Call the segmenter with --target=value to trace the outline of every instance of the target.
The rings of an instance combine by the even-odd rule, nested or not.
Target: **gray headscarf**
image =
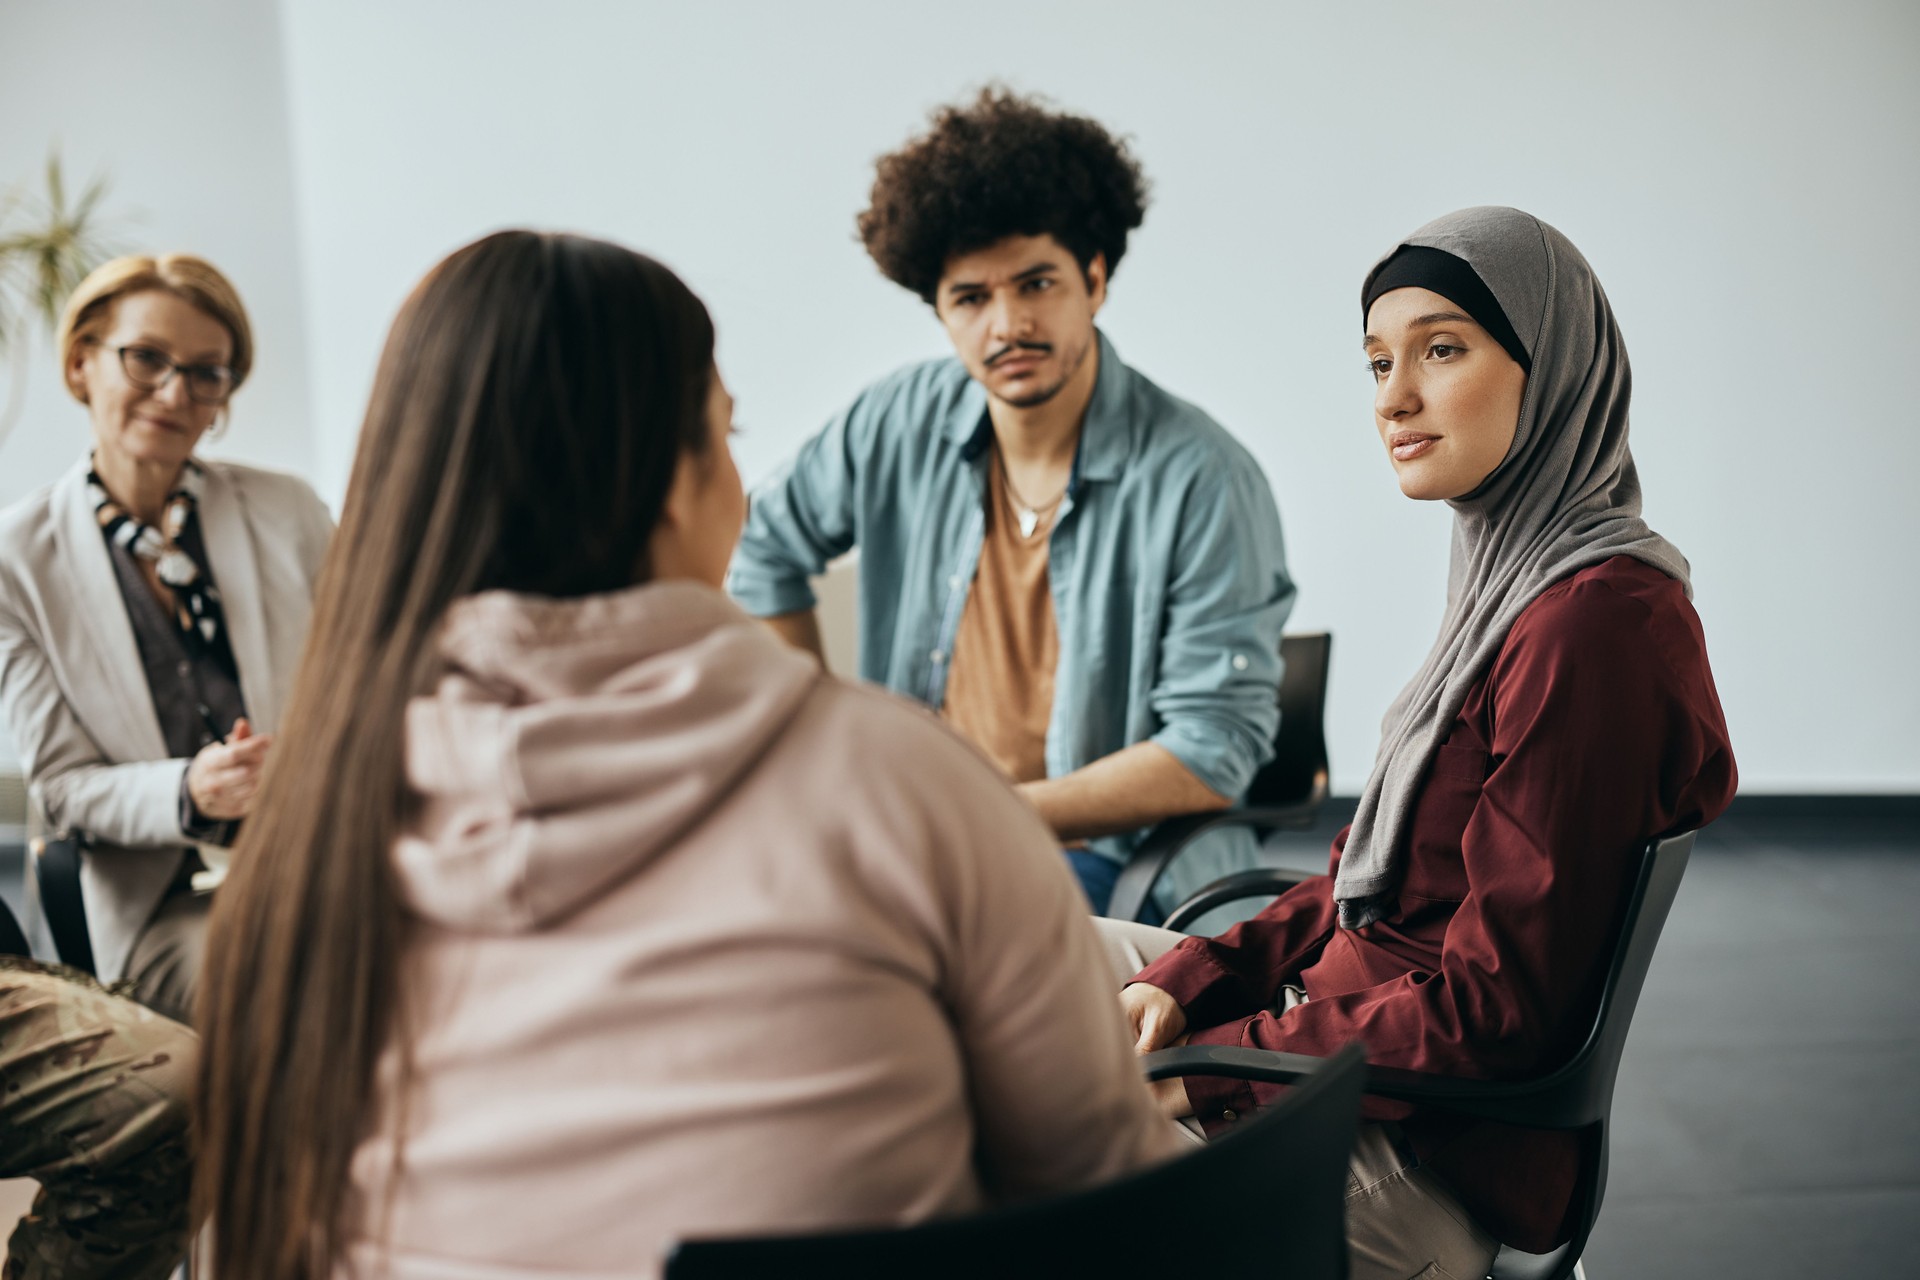
[[[1583,568],[1626,554],[1690,585],[1687,560],[1640,519],[1641,491],[1627,442],[1630,367],[1609,303],[1585,258],[1561,233],[1521,210],[1479,206],[1441,217],[1408,236],[1401,244],[1437,248],[1466,262],[1493,294],[1532,359],[1515,436],[1506,458],[1477,490],[1450,503],[1455,512],[1446,608],[1434,648],[1387,712],[1376,762],[1355,815],[1334,886],[1342,928],[1360,928],[1390,913],[1405,870],[1411,813],[1434,755],[1474,687],[1489,668],[1518,616],[1548,587]],[[1369,272],[1370,282],[1392,253]]]

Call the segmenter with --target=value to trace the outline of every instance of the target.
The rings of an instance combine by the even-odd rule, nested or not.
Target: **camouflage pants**
[[[8,1243],[4,1280],[108,1278],[161,1280],[184,1257],[190,1237],[187,1102],[197,1058],[197,1040],[191,1031],[107,990],[76,972],[0,957],[0,1177],[34,1177],[42,1186],[29,1215],[20,1222]]]

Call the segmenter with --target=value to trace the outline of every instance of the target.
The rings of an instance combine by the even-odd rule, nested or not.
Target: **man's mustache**
[[[1051,344],[1036,342],[1014,342],[987,357],[984,366],[991,368],[1010,356],[1019,353],[1050,354],[1053,349]]]

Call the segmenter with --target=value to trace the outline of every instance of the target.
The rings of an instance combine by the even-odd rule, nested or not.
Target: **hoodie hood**
[[[817,666],[709,587],[672,581],[567,601],[495,591],[463,599],[450,608],[437,642],[447,670],[431,694],[410,701],[406,719],[406,767],[417,805],[395,849],[395,864],[408,907],[424,918],[458,929],[508,933],[538,928],[573,911],[639,871],[723,801],[787,728],[822,675]]]

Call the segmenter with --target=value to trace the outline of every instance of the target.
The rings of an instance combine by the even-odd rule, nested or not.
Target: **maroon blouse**
[[[1184,1007],[1195,1044],[1229,1044],[1324,1055],[1358,1038],[1374,1063],[1477,1078],[1520,1078],[1548,1071],[1578,1047],[1589,1027],[1642,847],[1654,835],[1698,827],[1721,814],[1735,791],[1735,767],[1697,616],[1677,581],[1638,561],[1618,556],[1554,584],[1523,612],[1439,749],[1416,804],[1397,911],[1359,931],[1338,930],[1330,878],[1314,876],[1220,938],[1187,940],[1136,976],[1170,993]],[[1444,1178],[1484,1228],[1518,1249],[1543,1253],[1567,1238],[1566,1218],[1578,1171],[1580,1135],[1514,1128],[1369,1100],[1369,1116],[1399,1119],[1421,1160]],[[1279,1086],[1190,1076],[1186,1085],[1197,1114],[1211,1131],[1274,1096]],[[1301,985],[1310,999],[1281,1016],[1271,1012],[1282,984]],[[1344,848],[1345,830],[1333,841],[1330,876]]]

